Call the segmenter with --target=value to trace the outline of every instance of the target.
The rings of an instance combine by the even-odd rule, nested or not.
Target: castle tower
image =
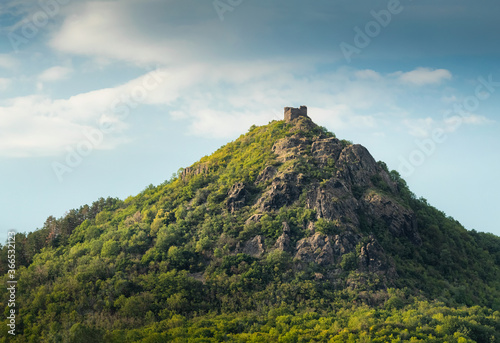
[[[300,108],[286,107],[284,109],[284,118],[286,122],[290,122],[299,117],[303,116],[307,117],[307,107],[305,106],[300,106]]]

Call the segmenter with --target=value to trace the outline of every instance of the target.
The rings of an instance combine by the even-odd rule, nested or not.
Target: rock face
[[[248,218],[245,223],[245,225],[250,225],[252,223],[258,223],[263,216],[263,214],[254,214]]]
[[[348,226],[355,226],[359,225],[359,220],[356,212],[359,207],[358,201],[354,197],[344,182],[338,178],[334,178],[321,185],[314,186],[312,191],[307,195],[307,207],[311,209],[315,209],[318,218],[323,218],[329,220],[338,220],[342,223]]]
[[[183,181],[187,181],[186,180],[189,176],[193,176],[205,173],[209,170],[208,165],[205,163],[200,163],[196,165],[191,167],[184,168],[180,176]]]
[[[348,146],[342,150],[335,165],[338,171],[336,176],[341,179],[345,180],[348,185],[360,188],[369,188],[375,186],[373,180],[378,179],[384,182],[387,187],[391,192],[396,193],[397,191],[397,186],[391,179],[385,170],[381,168],[368,151],[367,149],[360,145],[355,144]]]
[[[379,172],[379,168],[376,162],[366,148],[360,145],[350,145],[342,150],[336,163],[336,167],[338,168],[337,177],[346,180],[349,185],[357,185],[363,187],[367,187],[372,185],[371,180],[372,176]]]
[[[274,248],[282,251],[286,251],[290,250],[290,228],[287,222],[283,222],[283,232],[279,237],[276,242],[274,246]]]
[[[314,262],[323,265],[332,265],[340,260],[341,256],[354,250],[358,240],[358,238],[350,234],[336,235],[332,237],[318,232],[309,237],[302,239],[297,242],[295,258],[304,262]]]
[[[244,226],[253,234],[261,233],[241,244],[237,251],[259,258],[273,250],[285,251],[291,254],[298,265],[313,263],[325,268],[316,273],[314,278],[326,282],[333,280],[344,271],[349,272],[354,268],[363,273],[375,273],[384,280],[397,276],[394,262],[376,238],[382,229],[397,237],[406,238],[415,245],[422,244],[416,223],[416,217],[413,211],[398,202],[399,196],[397,184],[393,181],[383,164],[376,162],[367,149],[360,145],[350,144],[325,134],[307,116],[307,109],[286,108],[284,117],[289,124],[289,135],[274,142],[272,150],[276,158],[261,170],[251,187],[260,190],[260,195],[251,203],[248,188],[241,182],[235,183],[227,194],[226,209],[231,213],[241,210],[246,211],[246,205],[253,205]],[[308,209],[302,218],[293,218],[293,232],[290,228],[292,221],[284,221],[281,234],[266,250],[263,234],[261,218],[267,214],[272,221],[285,214],[280,209],[289,206]]]
[[[329,159],[335,161],[337,161],[343,149],[343,144],[336,138],[332,137],[330,138],[318,140],[313,142],[311,148],[311,153],[314,158],[318,161],[320,166],[324,166]]]
[[[248,195],[248,191],[246,189],[244,183],[238,182],[232,186],[228,193],[227,204],[227,209],[232,213],[244,206]]]
[[[330,266],[339,264],[345,254],[356,252],[356,246],[361,245],[357,259],[358,269],[363,272],[375,273],[392,277],[396,275],[394,264],[392,260],[386,256],[383,248],[372,235],[368,242],[362,245],[361,236],[349,231],[347,231],[339,235],[330,236],[319,233],[316,233],[310,237],[302,239],[297,243],[295,258],[303,262],[308,263],[313,262],[323,266]]]
[[[259,174],[255,182],[256,184],[263,183],[264,183],[270,180],[276,175],[277,171],[277,170],[275,167],[271,166],[266,166]]]
[[[350,231],[346,231],[338,235],[336,235],[332,238],[334,255],[337,257],[337,261],[340,261],[342,256],[348,253],[355,251],[356,246],[361,238],[362,237]]]
[[[406,236],[413,244],[418,245],[421,243],[421,239],[418,233],[415,215],[412,211],[404,207],[388,197],[375,193],[366,194],[362,201],[363,207],[367,216],[369,223],[373,224],[375,220],[381,221],[394,236],[401,237]]]
[[[292,204],[300,196],[301,190],[302,178],[301,174],[291,173],[285,173],[276,176],[273,180],[270,187],[268,189],[258,200],[256,206],[262,211],[269,211],[274,209],[278,209],[284,206]]]
[[[370,241],[361,247],[359,257],[359,267],[360,271],[385,274],[392,278],[396,276],[394,264],[386,255],[381,245],[376,241],[374,237],[371,237]]]
[[[307,153],[307,140],[303,137],[298,136],[300,135],[295,135],[283,138],[279,140],[273,145],[272,150],[277,156],[280,162],[285,162],[296,158]]]
[[[256,257],[261,257],[264,252],[264,240],[263,236],[259,235],[258,235],[246,242],[243,248],[242,252],[251,256]]]
[[[333,249],[328,236],[317,232],[313,236],[306,238],[300,240],[297,244],[295,258],[303,262],[314,262],[320,265],[332,265],[334,262]]]

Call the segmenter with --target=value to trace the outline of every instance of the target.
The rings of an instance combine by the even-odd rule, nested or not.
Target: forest
[[[365,183],[344,181],[366,171],[352,172],[362,164],[333,156],[320,161],[315,153],[317,145],[332,142],[342,153],[361,150],[349,141],[336,139],[335,135],[304,117],[295,123],[274,121],[264,126],[252,126],[248,132],[188,168],[182,169],[161,185],[147,187],[139,194],[126,199],[102,198],[89,205],[70,210],[62,218],[49,217],[41,228],[28,233],[16,233],[17,324],[15,337],[8,334],[8,306],[0,319],[1,342],[399,342],[500,342],[500,238],[494,235],[465,229],[460,223],[414,195],[397,172],[388,170],[384,162],[376,162]],[[395,234],[386,218],[359,205],[351,218],[335,219],[322,215],[321,208],[313,206],[312,194],[340,180],[347,190],[344,196],[331,196],[336,208],[349,210],[348,203],[369,204],[367,199],[383,199],[396,213],[391,216],[413,216],[418,240],[407,234]],[[331,242],[352,239],[327,263],[317,260],[318,250],[300,255],[298,247],[311,243],[313,238]],[[0,269],[4,286],[8,280],[8,245],[1,245]],[[7,303],[9,295],[5,286],[0,294],[3,304]],[[286,248],[276,248],[281,236],[286,238]],[[273,170],[276,176],[266,177],[266,171]]]

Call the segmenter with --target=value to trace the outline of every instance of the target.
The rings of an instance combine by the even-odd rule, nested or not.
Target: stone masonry
[[[297,118],[302,116],[306,116],[307,118],[307,107],[305,106],[300,106],[300,108],[286,107],[284,109],[284,118],[286,122],[290,122]]]

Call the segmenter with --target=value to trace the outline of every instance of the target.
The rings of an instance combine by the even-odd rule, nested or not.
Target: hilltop
[[[500,238],[490,234],[468,231],[459,223],[414,195],[396,171],[389,171],[385,163],[376,161],[365,147],[337,137],[311,120],[304,106],[298,109],[285,108],[285,120],[274,121],[264,126],[252,126],[247,133],[178,173],[159,186],[150,186],[136,196],[123,200],[107,198],[71,211],[60,219],[49,217],[41,230],[16,236],[18,265],[18,334],[14,341],[113,342],[214,341],[361,341],[410,340],[417,341],[500,342]],[[7,248],[3,247],[1,268],[6,268]],[[8,296],[4,289],[2,301]]]

